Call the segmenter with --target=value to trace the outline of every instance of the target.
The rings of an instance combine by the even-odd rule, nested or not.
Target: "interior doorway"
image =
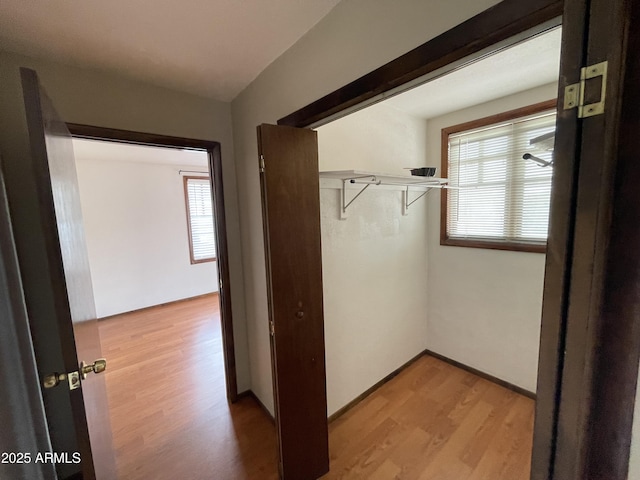
[[[118,475],[124,478],[159,478],[168,472],[173,476],[208,470],[224,476],[225,468],[212,451],[229,458],[250,452],[256,446],[233,442],[237,434],[227,428],[230,423],[236,429],[272,430],[272,426],[256,405],[232,404],[238,400],[228,280],[224,207],[218,144],[168,138],[131,140],[136,134],[108,131],[86,135],[87,127],[71,126],[79,188],[102,350],[109,363],[106,381]]]
[[[212,199],[212,212],[215,223],[214,232],[217,280],[217,289],[219,293],[221,324],[227,398],[234,403],[238,397],[235,363],[235,356],[229,273],[229,267],[224,200],[224,193],[220,144],[216,142],[157,135],[91,126],[74,124],[66,124],[74,139],[83,140],[95,140],[115,143],[120,145],[127,144],[141,148],[145,147],[162,147],[166,149],[176,149],[183,152],[189,152],[186,163],[199,163],[194,171],[200,176],[208,176],[210,180],[210,188]],[[176,174],[182,176],[182,173],[189,174],[186,167],[184,169],[178,168]],[[201,156],[196,160],[199,151]],[[203,164],[203,156],[207,157]]]
[[[499,405],[518,409],[504,414],[525,419],[512,433],[520,436],[520,457],[503,450],[504,432],[483,440],[485,456],[498,459],[521,473],[494,474],[494,478],[529,478],[537,378],[547,230],[549,213],[562,27],[555,27],[422,85],[318,127],[321,230],[322,234],[328,411],[331,419],[342,415],[401,369],[422,367],[423,378],[429,378],[436,358],[503,388],[501,398],[518,398]],[[446,390],[460,371],[454,368],[444,383],[431,382],[429,392],[414,401],[419,427],[432,434],[439,426],[418,409],[447,411],[457,390]],[[442,435],[443,451],[454,450],[459,433]],[[495,393],[487,391],[469,401],[495,402]],[[468,468],[463,460],[450,458],[448,467]],[[551,141],[545,150],[536,139],[544,134]],[[451,423],[468,428],[470,418]],[[499,424],[497,410],[486,417]],[[530,155],[549,161],[543,165],[531,160]],[[480,467],[467,478],[481,478]],[[472,434],[464,440],[474,444]]]

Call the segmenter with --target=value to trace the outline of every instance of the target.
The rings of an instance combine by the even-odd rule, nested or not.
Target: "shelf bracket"
[[[374,184],[378,185],[382,182],[373,175],[368,176],[358,177],[343,179],[342,182],[342,190],[340,210],[340,219],[343,220],[347,218],[347,208],[370,186]],[[370,179],[370,183],[366,183],[362,189],[349,201],[347,201],[346,187],[347,183],[354,184],[358,182],[356,181],[362,179]]]
[[[421,198],[429,194],[433,189],[433,187],[426,190],[419,195],[415,198],[409,202],[409,187],[407,186],[405,191],[403,191],[403,208],[402,213],[404,217],[408,215],[409,206],[413,205],[417,201]]]

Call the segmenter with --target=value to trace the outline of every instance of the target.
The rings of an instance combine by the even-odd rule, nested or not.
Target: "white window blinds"
[[[215,259],[216,253],[214,234],[214,221],[212,207],[212,200],[210,182],[209,178],[199,178],[185,177],[185,188],[187,204],[187,212],[189,231],[191,254],[191,263],[198,263],[203,261]]]
[[[530,153],[546,161],[552,161],[552,151],[539,150],[529,144],[532,139],[555,130],[556,113],[552,111],[449,135],[448,146],[448,176],[451,186],[459,188],[447,190],[447,209],[446,226],[448,238],[495,242],[544,245],[547,238],[551,184],[553,167],[540,167],[536,162],[522,158],[525,153]]]

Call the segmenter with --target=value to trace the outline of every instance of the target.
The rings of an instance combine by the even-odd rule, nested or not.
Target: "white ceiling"
[[[1,0],[0,5],[0,48],[37,57],[50,57],[60,62],[106,70],[144,81],[229,102],[246,87],[264,69],[309,30],[337,4],[339,0],[154,0],[141,1],[121,0],[46,0]]]
[[[539,86],[558,81],[560,58],[561,28],[556,29],[528,40],[401,94],[384,101],[383,104],[422,118],[432,118],[451,112],[493,100]]]
[[[208,156],[205,151],[180,149],[163,147],[148,146],[115,142],[73,138],[74,157],[78,160],[97,160],[113,162],[131,162],[170,165],[182,167],[199,167],[206,171],[208,167]]]

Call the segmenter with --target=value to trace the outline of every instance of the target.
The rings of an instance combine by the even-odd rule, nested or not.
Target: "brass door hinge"
[[[605,112],[606,89],[607,79],[608,61],[581,68],[580,82],[566,86],[564,93],[564,110],[569,110],[578,107],[578,118],[585,118],[602,114]],[[598,77],[602,77],[602,83],[599,101],[585,105],[585,93],[587,80],[593,79]]]
[[[264,156],[262,155],[260,155],[260,172],[263,173],[264,173],[265,169],[265,165]]]
[[[274,322],[272,321],[270,321],[269,324],[270,335],[273,336],[274,336],[275,332]]]

